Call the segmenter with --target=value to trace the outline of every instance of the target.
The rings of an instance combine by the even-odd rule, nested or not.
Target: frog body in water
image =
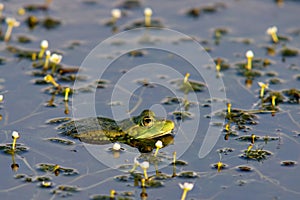
[[[118,142],[130,145],[131,146],[136,147],[142,152],[148,152],[155,148],[155,142],[160,139],[163,143],[163,147],[173,142],[174,135],[171,133],[174,128],[174,123],[173,121],[160,118],[156,117],[154,113],[150,110],[144,110],[140,115],[127,119],[118,122],[112,119],[101,117],[87,118],[69,122],[59,127],[60,130],[62,130],[62,134],[72,136],[70,137],[77,138],[83,142],[93,144],[107,144],[113,142]]]

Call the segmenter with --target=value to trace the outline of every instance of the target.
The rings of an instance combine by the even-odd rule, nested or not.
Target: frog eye
[[[153,119],[147,116],[148,117],[144,117],[142,121],[142,126],[152,126],[153,122]]]

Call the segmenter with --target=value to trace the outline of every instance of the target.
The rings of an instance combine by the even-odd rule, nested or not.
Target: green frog
[[[69,122],[59,127],[60,130],[62,130],[62,134],[71,136],[78,139],[83,142],[93,144],[107,144],[113,142],[118,142],[130,145],[138,148],[140,152],[148,152],[152,151],[155,146],[156,141],[160,139],[163,143],[163,146],[166,146],[173,142],[174,136],[172,132],[175,126],[173,121],[160,118],[156,117],[153,111],[149,110],[144,110],[139,116],[135,116],[131,118],[120,121],[116,121],[112,119],[101,117],[87,118]]]

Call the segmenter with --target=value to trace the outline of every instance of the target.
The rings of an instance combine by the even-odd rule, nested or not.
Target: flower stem
[[[14,26],[8,26],[4,39],[5,42],[8,42],[10,39],[13,27]]]
[[[187,190],[183,190],[182,197],[181,195],[181,200],[185,200],[187,192]]]

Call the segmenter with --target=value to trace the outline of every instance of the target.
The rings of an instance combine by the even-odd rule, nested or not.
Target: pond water
[[[252,0],[198,1],[194,0],[136,1],[64,0],[51,2],[46,11],[42,9],[43,1],[27,1],[11,0],[4,2],[3,17],[13,17],[20,21],[20,26],[14,28],[9,42],[0,41],[0,94],[5,97],[0,103],[0,168],[2,177],[0,181],[1,199],[33,199],[109,199],[110,190],[116,190],[116,199],[180,199],[182,192],[179,183],[189,182],[195,184],[185,199],[299,199],[300,126],[300,109],[299,105],[300,87],[300,44],[299,1]],[[139,115],[145,109],[152,109],[158,116],[175,121],[174,139],[173,143],[159,150],[157,159],[152,153],[142,154],[135,148],[121,143],[121,152],[112,152],[112,144],[98,145],[85,143],[60,133],[57,127],[73,118],[102,116],[118,121]],[[55,87],[44,81],[44,76],[51,73],[51,69],[43,71],[44,61],[32,60],[32,52],[39,52],[41,40],[48,40],[50,50],[64,56],[53,77],[61,86],[75,89],[68,102],[64,101],[64,89],[55,94]],[[136,21],[142,21],[145,7],[151,7],[153,11],[153,25],[161,25],[167,29],[144,28],[122,32],[131,27],[140,28]],[[140,161],[150,161],[149,178],[146,188],[141,188],[142,169],[138,166],[133,173],[128,173],[134,164],[134,159]],[[107,26],[112,8],[121,8],[123,16],[117,20],[115,26]],[[266,31],[271,25],[278,28],[279,42],[274,44]],[[247,49],[254,52],[253,69],[245,71]],[[195,89],[201,82],[205,85],[198,93],[183,87],[185,78]],[[20,133],[15,153],[11,151],[13,130]],[[49,29],[43,25],[47,19],[59,20],[59,25]],[[40,23],[29,29],[27,22],[30,16],[36,17]],[[259,82],[270,83],[261,99]],[[1,26],[1,39],[5,34],[7,26],[4,19]],[[218,63],[218,57],[221,63],[221,71],[217,72],[214,60]],[[177,165],[171,164],[176,151]],[[35,5],[39,9],[31,11],[28,5]],[[219,171],[215,166],[218,162],[223,164]],[[231,112],[227,112],[227,103],[231,103]],[[23,38],[29,39],[26,43],[19,41]],[[28,8],[21,16],[22,8]]]

